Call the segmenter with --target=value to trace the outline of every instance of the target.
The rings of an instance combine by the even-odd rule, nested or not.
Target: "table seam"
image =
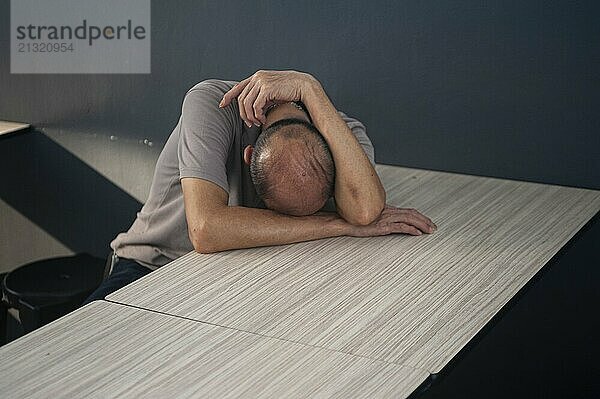
[[[258,333],[237,328],[206,321],[194,319],[183,316],[171,314],[164,312],[145,308],[138,306],[115,301],[113,300],[104,299],[103,301],[123,306],[176,318],[218,327],[251,334],[266,338],[297,344],[318,349],[325,350],[342,354],[349,355],[354,357],[377,361],[392,365],[404,367],[417,371],[425,371],[429,376],[433,375],[429,370],[406,364],[393,362],[385,360],[362,355],[355,354],[340,350],[301,342],[287,339]]]

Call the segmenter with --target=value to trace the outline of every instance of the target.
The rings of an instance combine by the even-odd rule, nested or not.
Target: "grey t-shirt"
[[[264,205],[256,193],[250,177],[249,168],[243,161],[243,149],[248,145],[254,145],[261,131],[260,127],[247,128],[240,117],[237,99],[225,108],[217,107],[223,96],[238,82],[209,79],[199,83],[189,90],[184,99],[180,118],[158,158],[148,198],[128,231],[121,233],[109,244],[119,257],[132,259],[153,270],[193,250],[193,246],[189,238],[180,179],[186,177],[202,178],[218,185],[228,192],[228,205],[264,208]],[[374,150],[363,123],[337,111],[358,139],[369,159],[374,165]]]

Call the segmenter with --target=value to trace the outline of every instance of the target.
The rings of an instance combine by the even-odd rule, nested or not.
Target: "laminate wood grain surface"
[[[400,235],[366,238],[341,237],[289,245],[230,251],[206,255],[192,252],[107,297],[110,300],[283,339],[427,370],[436,374],[486,323],[600,208],[600,191],[397,167],[378,165],[377,169],[388,192],[388,203],[421,211],[437,224],[438,231],[430,235],[416,236]]]
[[[24,398],[293,398],[320,397],[355,398],[400,398],[408,396],[429,375],[426,371],[271,338],[104,301],[97,301],[0,348],[0,397],[13,399]]]
[[[1,135],[25,129],[29,127],[31,125],[22,123],[15,122],[1,121],[0,119],[0,135]]]

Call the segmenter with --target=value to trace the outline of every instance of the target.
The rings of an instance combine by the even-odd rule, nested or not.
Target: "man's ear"
[[[245,147],[243,153],[244,162],[248,165],[250,165],[251,161],[251,158],[253,150],[253,146],[249,145]]]

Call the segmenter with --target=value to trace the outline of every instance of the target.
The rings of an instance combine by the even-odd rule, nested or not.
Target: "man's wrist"
[[[337,213],[332,213],[333,216],[327,222],[328,228],[332,234],[332,236],[344,236],[351,235],[353,226],[345,220]]]
[[[306,79],[305,79],[303,87],[301,91],[301,96],[300,101],[302,101],[307,107],[314,102],[318,95],[324,92],[324,91],[319,81],[310,74],[306,74]]]

